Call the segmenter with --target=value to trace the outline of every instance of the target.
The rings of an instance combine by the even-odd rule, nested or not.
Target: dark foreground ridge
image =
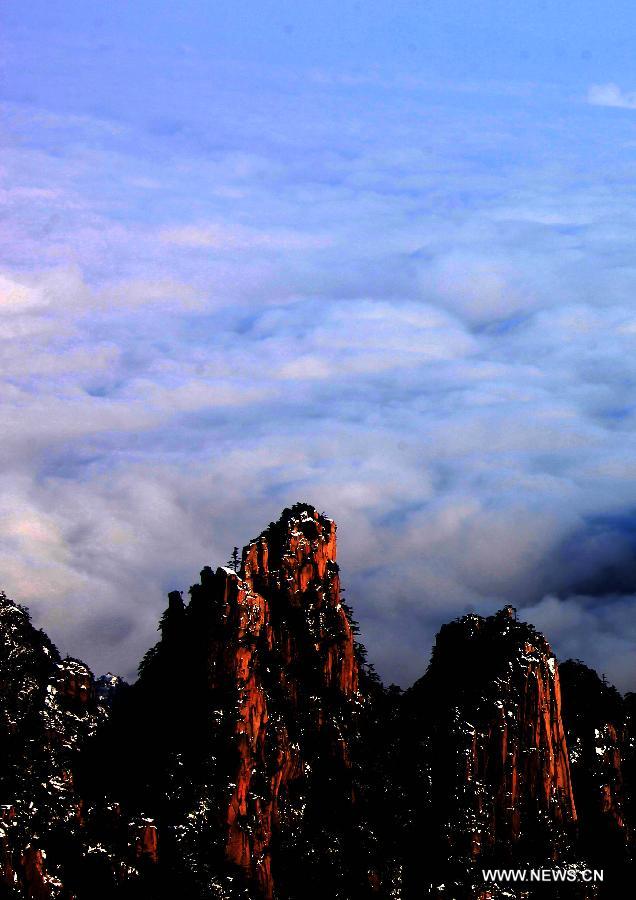
[[[492,617],[466,616],[441,628],[427,672],[408,692],[382,686],[355,635],[357,628],[342,598],[336,554],[336,524],[305,503],[289,508],[225,568],[204,568],[187,601],[174,591],[159,624],[160,639],[141,661],[138,681],[129,687],[110,674],[97,680],[80,661],[62,658],[46,636],[32,626],[26,610],[0,597],[0,898],[43,900],[151,900],[166,897],[188,900],[296,900],[319,897],[323,900],[533,897],[621,897],[619,886],[633,881],[636,774],[635,697],[623,697],[578,660],[558,665],[546,639],[507,607]],[[545,867],[605,870],[603,883],[513,884],[483,878],[483,869]]]

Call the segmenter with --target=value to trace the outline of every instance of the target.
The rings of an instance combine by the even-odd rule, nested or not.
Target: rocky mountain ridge
[[[427,673],[405,693],[381,685],[355,636],[356,626],[341,593],[334,522],[307,504],[295,504],[224,567],[203,569],[187,600],[175,590],[160,623],[160,640],[143,658],[137,683],[128,687],[110,674],[97,680],[79,660],[65,659],[29,622],[27,612],[3,597],[0,603],[0,897],[70,898],[263,898],[449,898],[614,896],[607,885],[542,886],[538,894],[483,880],[482,868],[501,866],[606,867],[608,883],[633,871],[636,707],[576,660],[559,666],[546,639],[508,607],[491,617],[469,615],[441,627]]]

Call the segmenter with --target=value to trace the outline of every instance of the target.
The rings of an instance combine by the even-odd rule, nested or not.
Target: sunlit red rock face
[[[426,751],[420,756],[427,772],[415,832],[430,835],[443,858],[465,870],[470,861],[538,858],[541,866],[568,856],[577,816],[562,716],[558,667],[548,642],[530,626],[516,621],[513,608],[508,608],[487,619],[472,614],[442,627],[438,635],[428,673],[410,690],[406,704],[414,732],[422,734]]]
[[[300,503],[245,548],[239,572],[229,569],[203,570],[201,584],[191,588],[193,613],[207,602],[216,610],[208,653],[209,686],[225,697],[236,695],[236,712],[227,775],[231,790],[225,814],[226,829],[225,854],[228,862],[240,868],[267,899],[274,894],[275,875],[271,848],[283,824],[300,817],[309,822],[322,814],[320,791],[329,782],[334,810],[353,803],[347,727],[361,702],[358,692],[358,669],[351,626],[340,600],[340,583],[336,561],[336,523]]]

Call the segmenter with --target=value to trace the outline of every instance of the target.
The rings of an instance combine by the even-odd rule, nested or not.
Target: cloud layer
[[[636,332],[632,125],[601,107],[632,105],[614,85],[591,88],[588,104],[535,86],[438,84],[361,72],[263,70],[262,76],[233,70],[231,78],[194,51],[173,54],[166,77],[163,55],[144,55],[143,71],[117,46],[95,60],[78,46],[75,73],[118,72],[130,87],[125,107],[76,83],[72,110],[59,98],[6,96],[0,227],[8,252],[0,277],[0,352],[2,359],[2,587],[26,604],[64,650],[130,675],[150,642],[168,590],[188,587],[203,564],[220,564],[294,500],[310,500],[338,521],[343,578],[373,659],[384,677],[407,684],[423,672],[438,625],[471,609],[488,613],[509,600],[548,634],[559,654],[577,656],[602,670],[622,688],[635,688]]]

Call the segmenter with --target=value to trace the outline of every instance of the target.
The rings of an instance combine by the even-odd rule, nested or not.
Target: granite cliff
[[[445,887],[440,896],[477,896],[483,867],[514,866],[526,867],[576,862],[577,813],[562,715],[559,670],[548,642],[530,625],[517,621],[513,607],[507,607],[488,619],[472,614],[441,627],[428,671],[405,696],[406,733],[417,738],[407,770],[421,772],[419,796],[413,816],[411,845],[425,839]],[[411,884],[421,876],[417,871],[409,877]]]

